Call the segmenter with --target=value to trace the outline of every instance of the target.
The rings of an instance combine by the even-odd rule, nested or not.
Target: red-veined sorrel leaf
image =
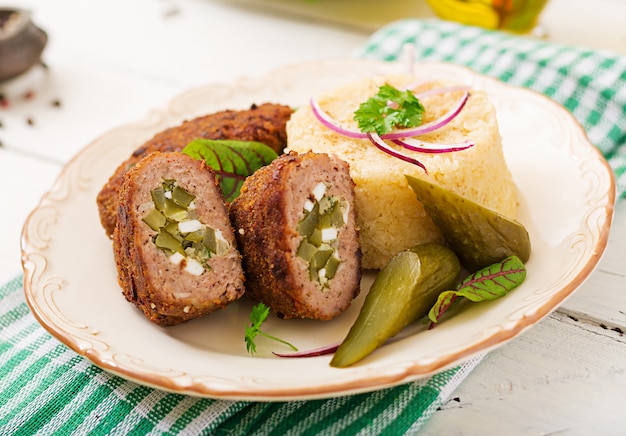
[[[231,202],[238,196],[244,180],[258,169],[268,164],[278,156],[273,149],[263,143],[250,141],[226,140],[196,139],[187,145],[182,152],[196,159],[205,161],[208,166],[215,170],[220,187],[227,202]]]
[[[458,286],[456,290],[445,291],[440,294],[435,304],[431,309],[428,316],[432,323],[437,323],[445,313],[459,297],[464,297],[474,302],[493,300],[502,297],[522,283],[526,277],[526,269],[524,265],[517,256],[510,256],[502,261],[491,265],[480,270],[470,275]]]
[[[510,256],[501,262],[493,264],[476,272],[465,279],[457,288],[457,294],[466,298],[474,302],[497,299],[505,295],[524,281],[526,276],[526,269],[520,259],[516,256]]]
[[[456,291],[449,290],[451,291],[446,291],[439,294],[438,298],[435,304],[431,309],[428,316],[430,320],[434,323],[438,322],[443,315],[448,309],[455,301],[457,297]]]

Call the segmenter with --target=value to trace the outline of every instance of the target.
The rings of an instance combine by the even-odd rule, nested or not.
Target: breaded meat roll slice
[[[268,305],[281,318],[332,319],[347,309],[360,290],[361,268],[361,255],[354,203],[354,183],[350,177],[348,165],[343,161],[327,154],[306,153],[302,154],[292,153],[281,156],[256,172],[245,181],[240,194],[230,205],[230,217],[243,258],[247,295]]]
[[[135,150],[127,159],[118,166],[114,173],[101,189],[97,196],[97,201],[101,223],[108,237],[112,237],[117,217],[117,204],[120,187],[125,173],[144,157],[155,151],[166,152],[180,151],[188,144],[194,140],[200,138],[222,140],[228,139],[260,142],[272,148],[277,154],[282,154],[283,150],[286,145],[286,124],[293,111],[291,107],[277,104],[266,103],[261,105],[252,105],[248,110],[226,110],[202,116],[185,121],[181,124],[164,130],[158,133]]]
[[[125,175],[120,190],[117,221],[113,241],[114,251],[119,281],[126,299],[141,309],[150,320],[160,325],[175,325],[193,318],[201,317],[225,306],[241,297],[244,292],[244,277],[241,260],[223,196],[213,171],[200,161],[178,152],[155,152],[144,158]]]

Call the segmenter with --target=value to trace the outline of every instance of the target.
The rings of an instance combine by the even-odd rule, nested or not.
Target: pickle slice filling
[[[306,199],[303,209],[303,217],[299,222],[297,227],[298,233],[302,236],[302,240],[297,250],[296,255],[308,264],[309,277],[311,281],[317,281],[323,289],[329,287],[329,281],[334,277],[341,262],[337,252],[338,244],[337,239],[339,232],[346,222],[349,204],[338,196],[326,195],[327,187],[320,182],[314,189],[310,198]]]
[[[156,232],[152,239],[155,246],[169,256],[171,261],[177,265],[185,258],[187,266],[186,270],[195,275],[199,275],[206,270],[211,270],[208,261],[212,256],[225,254],[229,247],[229,243],[225,239],[220,231],[203,224],[198,220],[194,205],[195,196],[180,186],[172,179],[164,179],[159,187],[151,190],[151,197],[154,207],[141,220]]]

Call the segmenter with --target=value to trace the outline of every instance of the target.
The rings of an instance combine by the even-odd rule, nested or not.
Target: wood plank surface
[[[626,225],[626,200],[620,200],[617,205],[608,247],[597,268],[576,292],[552,314],[517,338],[488,354],[419,433],[428,436],[443,435],[483,436],[496,435],[626,435],[626,335]]]

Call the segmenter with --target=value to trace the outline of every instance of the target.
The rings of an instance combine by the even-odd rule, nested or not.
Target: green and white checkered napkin
[[[617,195],[623,197],[626,190],[626,57],[608,52],[582,50],[527,38],[523,38],[437,20],[406,20],[390,24],[374,34],[359,55],[363,57],[388,61],[397,60],[402,54],[402,47],[408,43],[415,45],[415,60],[444,61],[464,65],[480,73],[497,78],[509,84],[527,88],[543,93],[568,109],[586,130],[590,141],[600,149],[615,172],[617,185]]]
[[[159,391],[130,382],[103,371],[50,336],[35,320],[24,301],[21,276],[0,287],[0,434],[295,434],[392,434],[415,433],[479,362],[478,358],[428,379],[370,393],[322,400],[266,403],[201,399]],[[585,51],[439,21],[406,20],[390,24],[373,35],[359,56],[392,61],[400,56],[405,43],[415,44],[416,58],[459,63],[512,84],[532,88],[551,97],[572,111],[587,130],[592,141],[605,155],[614,169],[618,180],[618,195],[623,196],[626,189],[626,59],[613,54]]]

